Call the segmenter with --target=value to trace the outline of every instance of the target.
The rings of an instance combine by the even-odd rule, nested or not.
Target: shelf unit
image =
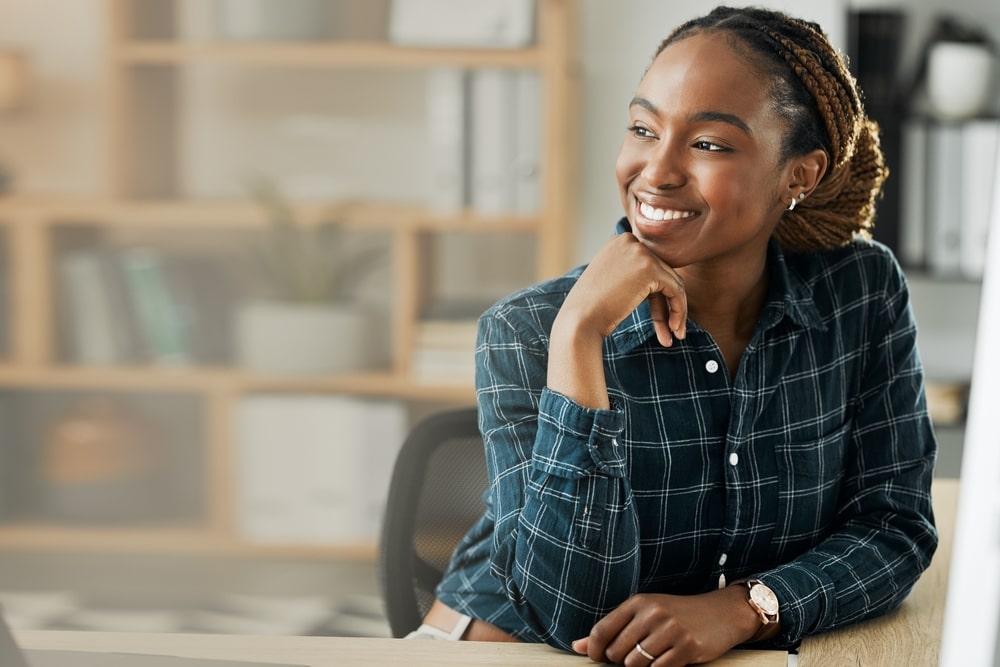
[[[0,350],[0,396],[53,392],[193,395],[200,407],[199,436],[205,500],[201,517],[175,525],[147,524],[122,527],[13,519],[0,522],[0,549],[91,549],[273,554],[371,559],[376,551],[372,543],[331,546],[251,543],[238,534],[235,515],[235,409],[241,397],[258,393],[312,393],[394,398],[424,406],[472,403],[472,386],[438,386],[412,381],[410,370],[413,341],[434,258],[428,244],[440,234],[523,235],[534,241],[534,280],[557,275],[570,267],[576,156],[575,3],[571,0],[537,0],[534,45],[516,49],[403,48],[382,40],[291,42],[239,42],[180,39],[177,27],[183,1],[104,0],[108,18],[106,152],[102,157],[107,191],[91,198],[0,197],[0,247],[7,253],[5,336],[7,350]],[[541,83],[541,204],[537,215],[483,217],[470,210],[438,216],[418,203],[370,200],[354,202],[347,215],[347,224],[386,235],[391,248],[391,363],[377,370],[315,377],[266,375],[229,367],[80,366],[64,362],[59,356],[56,267],[58,234],[77,227],[127,234],[164,229],[182,242],[199,233],[231,234],[261,231],[268,222],[259,206],[235,199],[186,199],[179,193],[170,130],[153,138],[137,119],[151,103],[170,108],[181,90],[170,80],[180,69],[207,64],[240,67],[285,67],[343,71],[408,70],[437,67],[523,69],[537,72]],[[317,223],[331,202],[293,201],[293,207],[302,224]],[[159,156],[149,181],[139,155]],[[152,72],[153,85],[142,82]]]

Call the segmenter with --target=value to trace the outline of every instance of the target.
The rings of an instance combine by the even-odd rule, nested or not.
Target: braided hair
[[[715,32],[727,35],[735,52],[749,56],[772,80],[770,93],[775,112],[786,120],[789,128],[783,141],[782,160],[803,155],[818,148],[826,151],[830,162],[826,173],[816,189],[792,211],[785,211],[774,232],[775,241],[787,252],[805,252],[843,246],[859,236],[869,239],[875,216],[875,205],[888,172],[879,141],[877,124],[866,116],[858,87],[844,60],[831,44],[818,24],[762,8],[736,8],[720,6],[706,15],[681,24],[657,48],[655,56],[672,44],[696,33]]]

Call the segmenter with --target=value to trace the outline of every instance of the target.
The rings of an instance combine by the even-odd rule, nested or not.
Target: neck
[[[683,277],[688,299],[689,317],[716,338],[748,340],[755,326],[765,299],[768,287],[766,253],[755,266],[750,267],[743,265],[715,270],[699,266],[686,267],[678,271]]]

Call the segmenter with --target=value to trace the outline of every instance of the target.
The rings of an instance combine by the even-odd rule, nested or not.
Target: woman
[[[678,28],[661,44],[630,105],[630,122],[615,169],[626,217],[587,267],[509,296],[480,319],[477,392],[491,485],[487,513],[457,549],[422,632],[471,639],[542,641],[605,661],[662,667],[710,660],[743,643],[794,646],[804,636],[885,613],[900,604],[930,560],[938,542],[929,498],[936,446],[925,408],[922,373],[904,276],[889,251],[867,237],[885,171],[875,125],[866,117],[854,81],[819,26],[772,11],[721,7]]]

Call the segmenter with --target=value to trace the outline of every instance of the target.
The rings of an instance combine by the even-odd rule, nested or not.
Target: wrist
[[[779,603],[775,594],[768,586],[758,579],[744,579],[733,582],[728,588],[735,588],[741,591],[746,607],[751,613],[755,620],[753,632],[744,638],[741,643],[753,643],[774,638],[780,633]]]
[[[550,388],[572,399],[582,406],[597,409],[606,409],[610,406],[604,373],[603,347],[604,337],[568,317],[563,317],[561,313],[553,324],[550,334],[548,353],[547,384]]]
[[[742,581],[735,581],[722,589],[728,594],[731,611],[729,616],[732,620],[735,636],[734,645],[748,643],[762,629],[763,625],[761,618],[748,603],[746,589]]]

